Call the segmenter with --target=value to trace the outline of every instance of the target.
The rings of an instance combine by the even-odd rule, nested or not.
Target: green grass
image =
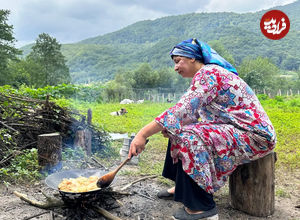
[[[294,170],[295,169],[300,168],[300,96],[296,97],[277,97],[274,99],[266,99],[262,100],[262,104],[269,116],[275,128],[277,135],[277,144],[275,149],[278,159],[276,163],[276,167],[283,167]],[[74,101],[70,101],[72,107],[78,109],[81,113],[85,114],[90,107],[93,113],[93,123],[100,125],[106,130],[110,132],[129,133],[136,133],[144,126],[150,122],[163,111],[172,106],[170,103],[154,103],[134,104],[123,105],[116,103],[103,104],[91,103],[77,103]],[[140,165],[140,173],[155,174],[160,174],[163,166],[165,152],[167,143],[167,139],[163,138],[159,133],[150,138],[150,142],[148,143],[145,151],[141,154]],[[123,107],[127,108],[128,114],[118,117],[109,115],[110,112],[118,110]]]
[[[288,192],[287,193],[284,189],[280,188],[275,190],[275,195],[283,198],[290,198],[291,197]]]
[[[273,101],[262,102],[263,105],[268,115],[274,126],[277,136],[277,144],[275,148],[275,152],[277,152],[278,159],[276,163],[276,167],[280,167],[283,166],[287,168],[292,169],[300,168],[300,98],[294,99],[287,99],[284,101],[278,103]]]
[[[169,103],[154,103],[132,104],[126,104],[110,103],[106,104],[88,103],[80,103],[73,101],[75,102],[70,102],[72,107],[78,109],[81,113],[85,114],[89,108],[92,110],[93,117],[92,122],[104,128],[107,132],[124,133],[136,133],[144,126],[150,122],[161,113],[173,105]],[[111,116],[110,113],[121,109],[121,108],[125,108],[129,112],[121,117]]]

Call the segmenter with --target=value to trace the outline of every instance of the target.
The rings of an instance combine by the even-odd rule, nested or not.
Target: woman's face
[[[175,56],[173,57],[174,65],[174,70],[179,73],[182,77],[187,78],[192,78],[196,72],[198,70],[196,69],[195,71],[195,59],[188,58],[180,56]]]

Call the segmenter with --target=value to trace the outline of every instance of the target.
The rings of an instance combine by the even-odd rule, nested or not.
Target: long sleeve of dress
[[[199,117],[198,113],[198,109],[205,105],[207,105],[216,97],[218,88],[217,78],[215,75],[211,75],[203,70],[204,71],[200,70],[194,77],[189,88],[181,98],[176,105],[170,108],[164,112],[155,119],[157,123],[161,124],[171,135],[175,135],[180,133],[182,128],[186,121],[197,122]]]

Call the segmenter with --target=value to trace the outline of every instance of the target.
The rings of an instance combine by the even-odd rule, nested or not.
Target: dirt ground
[[[220,191],[215,194],[215,199],[218,208],[220,220],[227,220],[231,219],[242,220],[300,220],[300,172],[292,173],[276,170],[276,182],[275,211],[273,215],[266,217],[256,217],[248,215],[231,207],[228,194],[228,186],[223,187]],[[156,197],[157,192],[162,189],[168,187],[154,178],[141,181],[128,188],[126,191],[133,193],[132,195],[121,196],[116,202],[116,207],[108,211],[112,214],[124,220],[143,219],[171,219],[173,212],[183,205],[174,201],[169,201],[161,200]],[[40,191],[53,195],[58,192],[47,187],[43,180],[39,183],[27,186],[25,185],[11,186],[7,187],[0,184],[0,220],[38,219],[43,220],[53,219],[57,220],[64,219],[75,219],[73,218],[66,218],[61,208],[52,209],[52,216],[50,219],[50,211],[48,210],[37,208],[21,200],[12,193],[16,191],[26,194],[31,198],[35,198],[39,200],[44,198]],[[118,175],[118,185],[113,186],[116,188],[121,187],[139,178],[140,177],[130,177],[127,175]],[[95,218],[85,217],[79,219],[107,219],[100,216]],[[133,166],[127,166],[122,169],[137,169]],[[32,217],[37,214],[42,214],[36,217]]]

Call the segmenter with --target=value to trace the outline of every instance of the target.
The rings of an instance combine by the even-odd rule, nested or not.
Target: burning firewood
[[[96,206],[95,208],[94,206],[94,210],[95,210],[108,219],[113,220],[121,220],[121,219],[111,214],[111,213],[104,209],[100,207]]]
[[[46,200],[45,202],[38,201],[34,199],[31,199],[26,195],[22,193],[15,191],[13,193],[22,200],[36,207],[44,209],[48,209],[60,207],[64,207],[66,206],[63,200],[53,197],[49,196],[42,192],[43,195],[45,196]],[[108,211],[96,205],[92,207],[94,208],[93,209],[103,216],[110,220],[121,220],[121,219],[113,215]],[[129,195],[131,195],[129,193],[125,193],[116,191],[110,191],[114,194]]]
[[[43,194],[46,198],[46,202],[41,202],[34,199],[31,199],[26,195],[22,193],[20,193],[16,191],[13,192],[13,193],[22,200],[36,207],[44,209],[47,209],[55,207],[60,207],[64,206],[64,202],[60,199],[59,199],[52,197],[49,196],[43,193]]]

